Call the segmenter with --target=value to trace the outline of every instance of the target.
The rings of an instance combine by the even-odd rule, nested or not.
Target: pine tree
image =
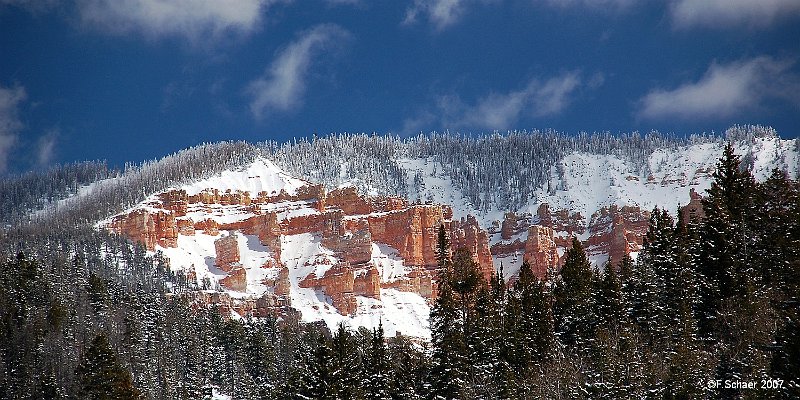
[[[460,318],[454,292],[448,283],[444,283],[440,285],[437,299],[430,315],[432,354],[431,377],[431,397],[437,399],[460,399],[462,390],[466,387],[466,372],[468,364],[467,353],[467,346],[463,331],[463,322]]]
[[[390,370],[382,323],[380,323],[378,328],[372,330],[369,340],[369,350],[365,362],[365,369],[366,379],[364,383],[365,394],[365,398],[369,400],[383,400],[390,399],[389,386],[389,374]]]
[[[620,280],[614,266],[609,262],[604,267],[602,279],[597,281],[599,286],[596,291],[596,313],[598,316],[601,324],[608,328],[616,329],[623,321],[623,315],[624,313],[622,301],[622,292]]]
[[[565,344],[584,348],[587,342],[592,339],[598,321],[594,313],[592,293],[593,286],[592,281],[593,277],[588,260],[581,244],[577,238],[573,238],[572,246],[565,254],[565,261],[561,273],[561,280],[557,282],[554,292],[555,303],[553,309],[555,324],[555,330]]]
[[[471,258],[471,254],[464,249],[458,249],[451,260],[449,245],[443,226],[440,226],[437,252],[439,260],[438,295],[430,317],[433,352],[431,371],[431,396],[443,398],[460,398],[472,388],[469,384],[471,376],[470,372],[474,365],[470,357],[478,352],[477,345],[481,340],[480,333],[480,322],[476,310],[476,306],[480,291],[485,290],[486,283],[479,270],[478,264]]]
[[[404,399],[413,400],[422,399],[423,395],[431,391],[429,367],[430,357],[407,337],[403,336],[396,336],[389,339],[387,345],[387,354],[391,368],[389,376],[389,387],[391,399]]]
[[[329,379],[330,394],[331,398],[340,399],[360,398],[362,394],[361,391],[363,387],[359,383],[359,378],[362,374],[362,362],[355,339],[352,333],[348,330],[344,324],[340,324],[331,341],[332,361],[329,366],[330,372]]]
[[[514,333],[511,337],[515,338],[513,367],[521,373],[531,371],[535,365],[545,362],[550,357],[553,337],[553,318],[549,300],[544,285],[533,273],[528,263],[524,261],[519,273],[519,279],[515,284],[512,298],[515,305],[509,312],[508,321],[514,321]]]
[[[702,231],[702,247],[698,261],[698,266],[701,279],[699,313],[700,311],[700,334],[706,337],[711,336],[718,325],[718,318],[724,301],[735,295],[740,295],[748,288],[747,279],[752,278],[752,274],[746,270],[751,259],[751,218],[755,214],[753,206],[755,185],[752,175],[747,171],[742,171],[740,158],[735,154],[732,144],[728,142],[712,176],[713,180],[706,197],[702,201],[704,215]]]
[[[140,395],[139,391],[134,386],[130,372],[123,368],[119,363],[115,354],[108,343],[108,338],[104,333],[100,333],[95,338],[83,358],[77,372],[81,382],[81,396],[86,399],[101,400],[113,400],[138,399]]]

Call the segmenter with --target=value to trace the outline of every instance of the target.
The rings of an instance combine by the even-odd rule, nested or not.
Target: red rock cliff
[[[528,237],[525,243],[525,248],[524,258],[530,265],[532,272],[541,280],[546,279],[547,271],[558,266],[559,261],[559,257],[552,228],[538,225],[532,225],[528,231]]]

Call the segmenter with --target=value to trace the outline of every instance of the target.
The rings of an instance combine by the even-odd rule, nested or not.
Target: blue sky
[[[517,129],[554,129],[572,134],[583,131],[691,133],[720,132],[735,123],[773,125],[785,139],[800,134],[800,0],[429,0],[236,0],[0,0],[0,175],[82,160],[107,160],[111,166],[157,158],[198,143],[225,140],[279,140],[336,132],[389,132],[403,136],[442,130],[476,133]]]

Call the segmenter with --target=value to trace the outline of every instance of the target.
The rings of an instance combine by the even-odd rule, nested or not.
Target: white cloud
[[[78,0],[78,7],[81,20],[89,26],[115,34],[138,33],[150,38],[169,36],[184,37],[195,43],[210,37],[215,38],[231,33],[246,34],[256,29],[260,23],[263,10],[280,0]]]
[[[38,139],[36,151],[36,162],[39,167],[46,167],[52,162],[54,155],[59,134],[58,129],[53,129]]]
[[[317,26],[303,33],[279,53],[274,61],[265,71],[263,76],[249,83],[245,92],[251,97],[250,110],[255,118],[260,119],[269,111],[287,111],[300,105],[306,90],[306,79],[314,58],[326,51],[339,46],[342,41],[350,37],[349,33],[337,25],[327,24]]]
[[[20,103],[26,100],[27,96],[24,87],[5,88],[0,85],[0,174],[5,173],[7,169],[8,160],[10,152],[16,143],[18,137],[18,133],[24,126],[20,120],[18,114]]]
[[[465,14],[465,0],[414,0],[414,4],[407,9],[403,24],[406,25],[417,23],[421,15],[427,18],[437,30],[442,30],[456,23]]]
[[[434,107],[404,121],[403,132],[409,133],[432,128],[434,124],[454,129],[510,129],[522,116],[543,117],[557,115],[567,108],[579,89],[584,86],[580,74],[575,70],[544,81],[533,79],[522,89],[505,93],[491,93],[481,98],[473,105],[466,104],[456,95],[439,96]],[[601,84],[594,81],[595,86]]]
[[[794,15],[800,15],[800,1],[796,0],[674,0],[670,6],[673,22],[677,28],[687,28],[697,26],[720,27],[726,27],[734,25],[743,25],[749,27],[768,27],[778,19]]]
[[[800,105],[800,77],[791,71],[794,61],[779,60],[763,56],[751,59],[725,64],[712,63],[703,77],[695,82],[686,83],[672,90],[656,89],[651,91],[640,100],[639,117],[647,119],[675,118],[688,119],[702,119],[726,117],[751,109],[758,108],[766,99],[782,99]]]

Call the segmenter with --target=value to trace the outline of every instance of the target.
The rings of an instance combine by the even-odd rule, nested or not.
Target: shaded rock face
[[[278,277],[274,284],[274,294],[278,296],[290,296],[290,291],[289,272],[288,268],[284,266],[279,272]]]
[[[519,217],[513,212],[509,212],[504,215],[504,220],[502,221],[500,230],[501,234],[501,238],[504,240],[509,240],[515,235],[523,231],[526,225],[524,220],[520,221]]]
[[[335,230],[323,231],[322,245],[326,248],[332,250],[337,258],[355,266],[363,266],[368,264],[371,260],[372,248],[372,237],[370,231],[368,222],[365,220],[345,221],[341,219],[336,222],[337,226]]]
[[[532,225],[528,231],[528,237],[524,245],[524,258],[530,265],[532,271],[541,281],[546,279],[548,270],[556,268],[559,263],[559,256],[552,228],[539,225]]]

